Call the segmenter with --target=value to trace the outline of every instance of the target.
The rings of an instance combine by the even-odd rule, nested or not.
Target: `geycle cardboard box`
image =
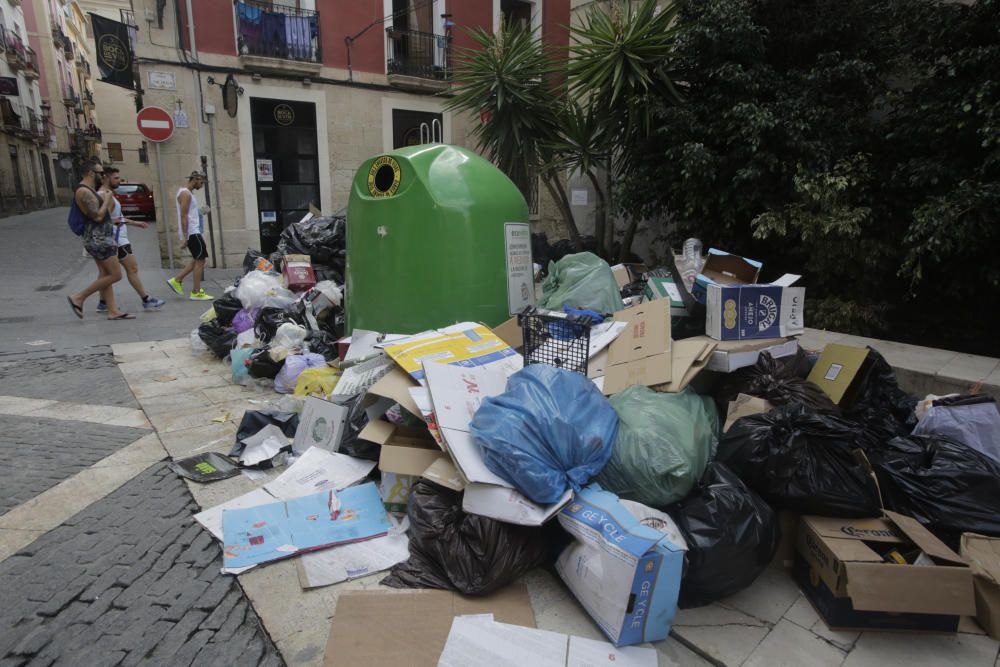
[[[805,595],[832,629],[878,629],[956,632],[961,616],[975,614],[972,573],[967,562],[912,518],[886,511],[883,518],[849,519],[803,516],[799,525],[794,574]],[[889,552],[910,556],[904,564],[895,562]]]

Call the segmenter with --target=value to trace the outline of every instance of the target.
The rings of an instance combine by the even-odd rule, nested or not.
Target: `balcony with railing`
[[[386,29],[386,68],[389,84],[401,88],[425,91],[438,91],[447,89],[451,78],[450,59],[451,37],[447,36],[411,30],[402,30],[390,27]]]
[[[80,99],[71,85],[65,85],[63,92],[63,104],[68,107],[73,107],[80,104]]]
[[[238,52],[242,63],[250,69],[261,69],[314,74],[319,74],[322,68],[319,12],[295,7],[254,0],[235,0],[234,5],[236,24]]]
[[[39,77],[39,73],[37,63],[37,57],[35,51],[30,47],[25,47],[25,51],[24,55],[25,59],[24,74],[25,78],[29,80],[37,79]]]
[[[63,49],[64,56],[67,62],[72,61],[75,56],[75,50],[71,41],[69,38],[64,36]]]
[[[16,72],[27,68],[26,52],[26,48],[23,42],[18,35],[4,28],[0,33],[0,39],[2,39],[6,59],[12,71]]]

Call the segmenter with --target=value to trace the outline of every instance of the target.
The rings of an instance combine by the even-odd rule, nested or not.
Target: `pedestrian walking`
[[[104,173],[103,167],[98,159],[88,159],[82,165],[83,177],[75,190],[73,204],[83,216],[85,221],[82,233],[84,248],[96,262],[98,269],[98,278],[83,290],[67,298],[75,315],[82,320],[84,302],[93,293],[100,292],[106,304],[109,320],[136,319],[133,315],[119,310],[115,303],[112,285],[120,280],[122,276],[110,213],[114,197],[110,191],[99,193],[95,189],[100,186]]]
[[[115,231],[115,237],[119,262],[124,269],[129,283],[142,300],[144,310],[157,310],[165,304],[164,300],[147,295],[138,273],[138,264],[128,237],[127,227],[131,225],[143,229],[149,227],[146,222],[128,219],[123,216],[120,202],[114,198],[110,214]],[[98,192],[110,191],[113,195],[121,180],[119,167],[105,166],[102,188]],[[97,312],[106,312],[108,308],[103,297],[97,307]]]
[[[194,192],[204,186],[205,176],[196,170],[189,175],[185,186],[179,188],[175,197],[178,220],[178,236],[182,243],[186,242],[187,247],[193,258],[179,274],[166,280],[169,287],[178,295],[184,296],[183,280],[187,275],[192,274],[193,285],[189,298],[193,300],[213,300],[214,297],[206,293],[201,285],[204,275],[205,260],[209,257],[203,236],[205,208],[199,208],[197,199]]]

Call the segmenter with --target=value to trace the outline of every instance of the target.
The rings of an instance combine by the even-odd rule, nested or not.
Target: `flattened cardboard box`
[[[1000,538],[989,537],[972,533],[964,533],[961,537],[960,554],[969,561],[974,577],[974,586],[976,605],[976,620],[989,636],[995,639],[1000,639]]]
[[[951,550],[914,519],[887,510],[882,519],[844,519],[804,516],[799,526],[794,574],[804,592],[831,628],[918,630],[955,632],[961,616],[975,614],[971,569],[963,558]],[[882,545],[887,552],[894,545],[919,548],[935,565],[901,565],[887,562],[871,545]]]
[[[617,313],[615,320],[627,322],[626,329],[610,344],[604,382],[603,394],[608,395],[617,393],[632,385],[653,386],[672,382],[671,364],[670,301],[659,300]]]
[[[526,585],[521,584],[508,586],[487,596],[472,598],[464,597],[452,592],[431,590],[397,591],[344,591],[339,597],[325,653],[324,667],[435,667],[443,650],[455,616],[492,613],[497,622],[535,628],[535,620]]]
[[[809,381],[817,385],[830,397],[833,402],[844,407],[850,407],[873,364],[868,347],[858,347],[836,344],[827,344],[808,377]]]

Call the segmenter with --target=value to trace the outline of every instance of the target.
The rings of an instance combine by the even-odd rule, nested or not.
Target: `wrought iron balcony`
[[[447,36],[417,31],[387,28],[386,52],[387,72],[390,76],[395,75],[446,82],[451,78],[450,62],[451,38]]]
[[[236,0],[233,5],[236,18],[238,51],[241,56],[269,58],[300,62],[321,64],[319,12],[285,5],[260,2],[256,0]]]

